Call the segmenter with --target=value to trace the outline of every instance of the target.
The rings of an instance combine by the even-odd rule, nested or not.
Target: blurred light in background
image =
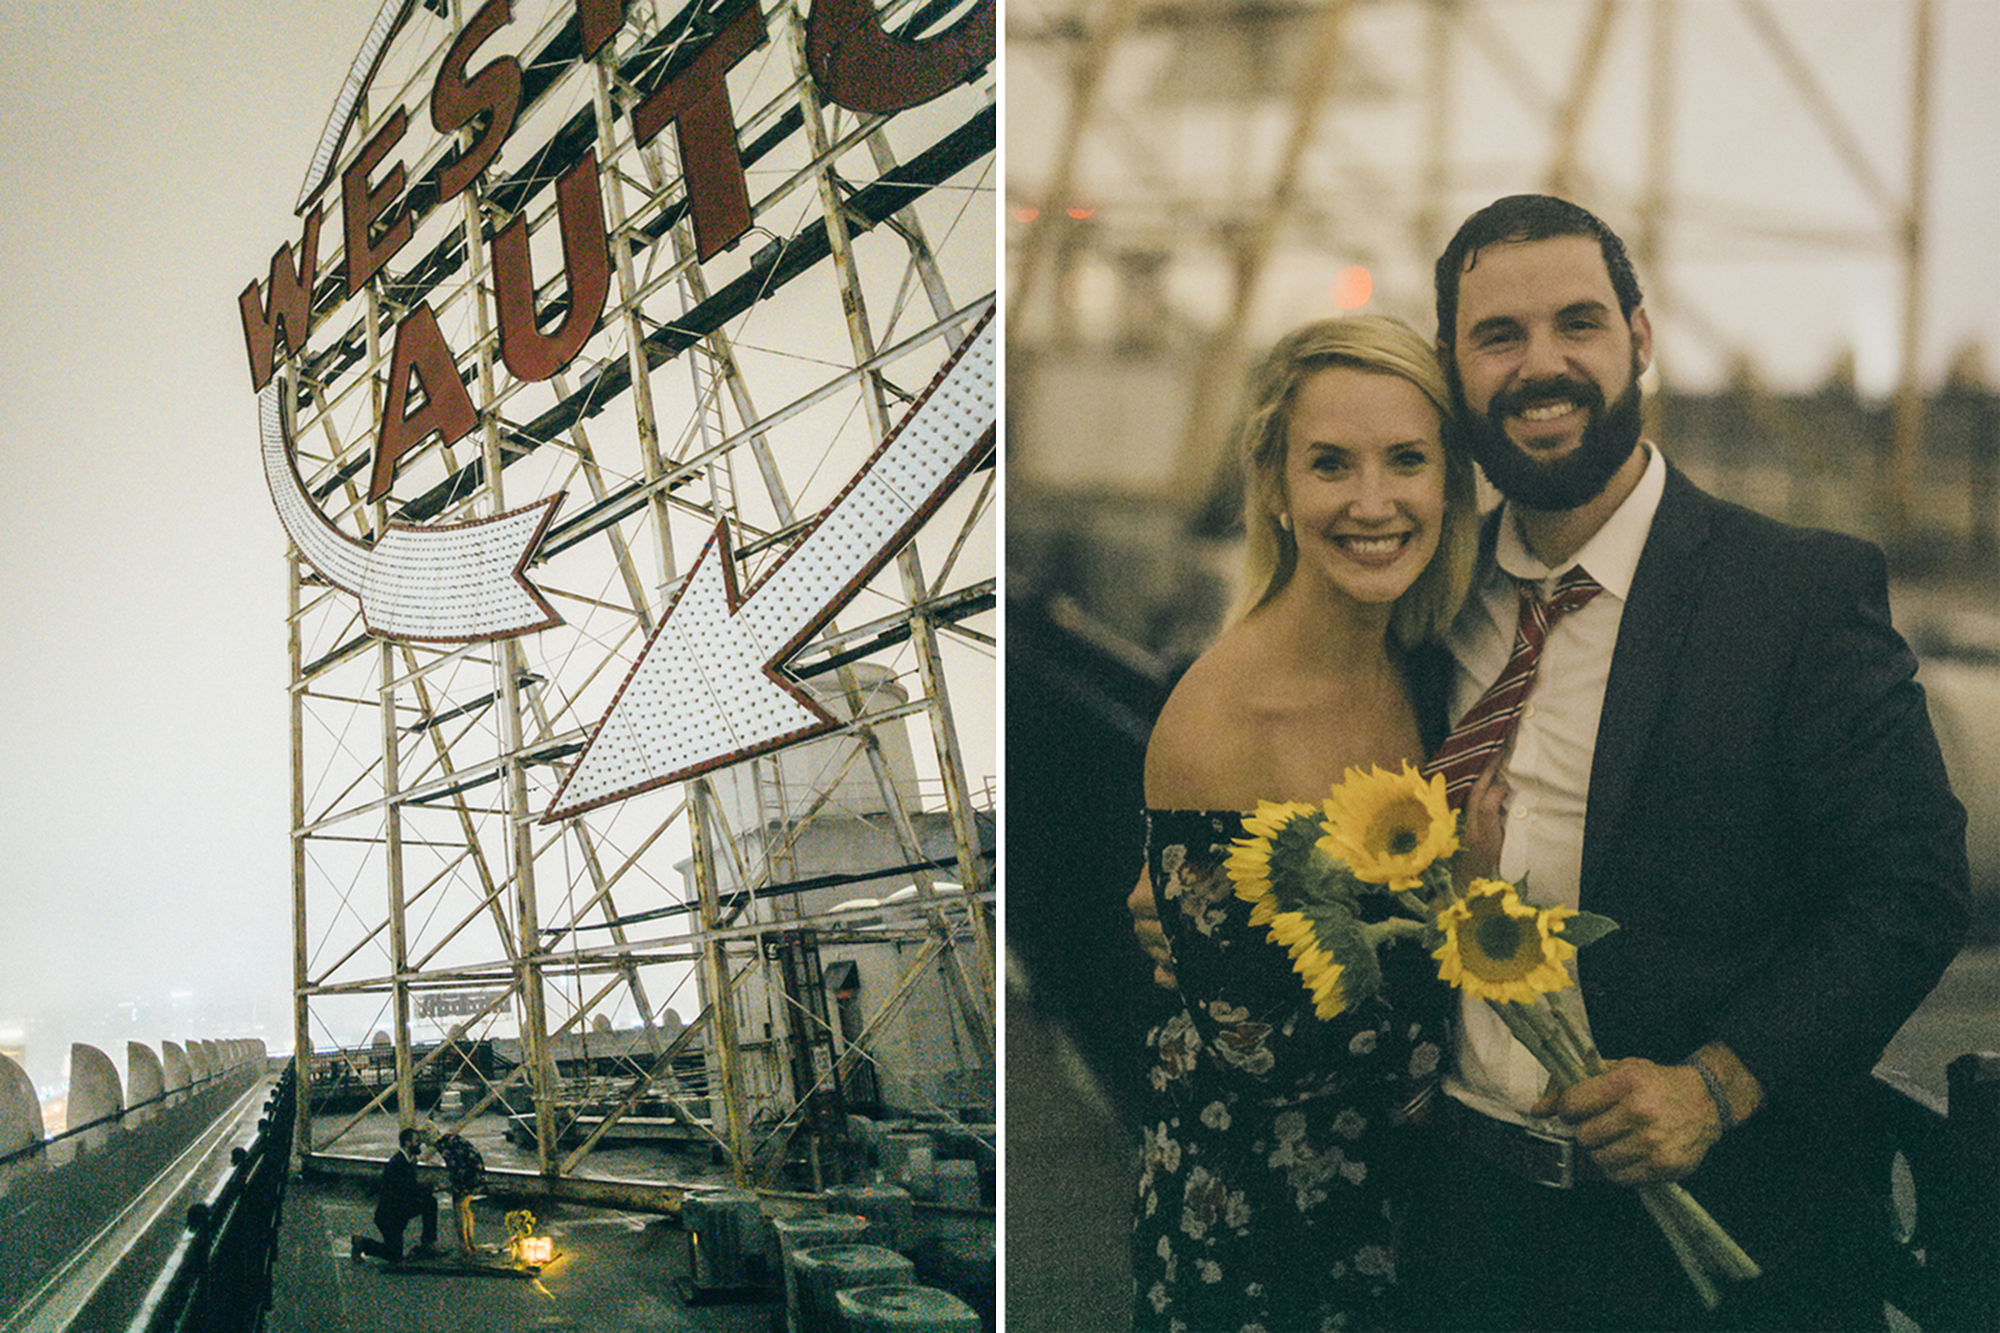
[[[1332,302],[1341,311],[1358,310],[1367,304],[1373,295],[1373,279],[1369,269],[1361,266],[1351,266],[1342,269],[1335,275],[1332,286]]]

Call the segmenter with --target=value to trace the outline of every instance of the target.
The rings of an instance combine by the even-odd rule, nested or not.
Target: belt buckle
[[[1538,1173],[1534,1178],[1535,1182],[1549,1188],[1565,1190],[1573,1188],[1576,1181],[1575,1158],[1575,1142],[1573,1138],[1547,1133],[1525,1125],[1521,1129],[1529,1139],[1543,1143],[1554,1149],[1554,1179],[1549,1178],[1545,1173]]]

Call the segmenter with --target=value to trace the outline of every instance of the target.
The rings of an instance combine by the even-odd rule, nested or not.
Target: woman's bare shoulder
[[[1242,636],[1226,633],[1183,674],[1156,721],[1147,750],[1145,778],[1147,804],[1164,809],[1254,809],[1256,787],[1260,778],[1259,746],[1248,723]]]

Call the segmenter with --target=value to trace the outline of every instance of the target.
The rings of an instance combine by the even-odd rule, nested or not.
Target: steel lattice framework
[[[757,586],[835,501],[993,307],[995,91],[990,62],[919,106],[877,115],[831,106],[807,64],[804,4],[630,2],[612,39],[591,59],[579,54],[577,4],[522,2],[469,63],[518,52],[521,106],[506,143],[463,192],[438,204],[436,184],[480,127],[433,135],[420,123],[442,62],[488,5],[408,4],[353,95],[353,126],[324,145],[314,174],[407,190],[392,217],[411,235],[355,294],[339,287],[353,248],[376,235],[326,222],[305,347],[277,367],[270,398],[306,494],[342,540],[380,553],[396,525],[444,533],[563,496],[521,573],[559,622],[509,637],[437,642],[382,631],[360,603],[293,548],[290,615],[296,1051],[308,1076],[346,1075],[369,1032],[388,1034],[393,1070],[359,1111],[315,1115],[301,1097],[300,1151],[330,1152],[370,1109],[415,1108],[414,1090],[443,1066],[479,1084],[465,1115],[502,1102],[530,1124],[541,1171],[566,1176],[634,1105],[661,1098],[724,1150],[740,1181],[769,1174],[825,1084],[904,1048],[881,1038],[928,988],[948,998],[941,1021],[966,1071],[992,1071],[991,779],[967,774],[960,722],[978,759],[990,756],[994,597],[992,441],[917,528],[790,657],[785,667],[840,723],[831,736],[549,819],[553,801],[711,540],[721,540],[735,588]],[[492,239],[521,219],[545,329],[567,308],[561,180],[591,158],[609,246],[605,312],[574,358],[543,380],[516,375],[501,350]],[[750,204],[749,232],[706,254],[684,135],[636,132],[634,110],[666,81],[710,58],[729,31],[760,33],[723,73]],[[428,316],[476,410],[476,427],[451,445],[430,434],[385,471],[377,447],[402,329]],[[865,1030],[826,1041],[827,1014],[777,977],[782,941],[892,940],[905,977],[867,1012]],[[887,4],[875,16],[892,38],[915,43],[992,17],[991,4]],[[609,1027],[643,1032],[643,1053],[614,1088],[593,1084],[563,1063]],[[892,873],[913,889],[857,927],[824,913],[825,886]],[[873,852],[830,876],[803,852],[829,823],[870,834]],[[519,1059],[467,1064],[468,1043],[494,1036]],[[703,1052],[709,1087],[667,1076]],[[815,1067],[787,1046],[800,1041],[838,1054]]]
[[[1882,492],[1889,536],[1907,529],[1916,497],[1925,362],[1943,359],[1923,345],[1935,186],[1930,148],[1944,104],[1936,50],[1947,34],[1943,0],[1889,0],[1845,6],[1842,25],[1825,25],[1825,5],[1785,0],[1249,0],[1235,5],[1203,0],[1018,0],[1009,6],[1009,331],[1016,381],[1011,395],[1016,475],[1075,476],[1078,452],[1062,432],[1097,428],[1085,411],[1038,420],[1035,356],[1060,371],[1078,364],[1082,346],[1116,344],[1128,365],[1149,356],[1177,322],[1197,324],[1206,343],[1166,415],[1181,431],[1175,464],[1148,472],[1173,497],[1206,495],[1246,347],[1330,308],[1325,295],[1337,261],[1372,271],[1375,310],[1431,327],[1431,266],[1460,219],[1504,193],[1534,189],[1577,199],[1624,233],[1646,282],[1649,307],[1679,332],[1662,354],[1669,384],[1694,348],[1711,364],[1756,368],[1755,341],[1739,296],[1748,257],[1784,262],[1789,303],[1839,284],[1843,266],[1875,265],[1895,289],[1896,432]],[[1833,57],[1847,46],[1872,53],[1865,88]]]

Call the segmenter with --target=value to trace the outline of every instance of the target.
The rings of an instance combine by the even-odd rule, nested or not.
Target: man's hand
[[[1719,1113],[1699,1074],[1689,1066],[1662,1066],[1644,1058],[1613,1061],[1608,1073],[1582,1081],[1559,1096],[1545,1096],[1535,1109],[1537,1115],[1557,1114],[1572,1127],[1577,1141],[1612,1181],[1629,1186],[1678,1180],[1693,1172],[1722,1133]]]
[[[1142,869],[1135,890],[1128,896],[1127,905],[1133,919],[1133,930],[1142,948],[1153,959],[1155,966],[1153,979],[1156,985],[1170,989],[1177,985],[1171,949],[1159,917],[1148,873]]]
[[[1503,751],[1476,780],[1467,797],[1462,814],[1461,850],[1456,864],[1462,880],[1493,877],[1497,872],[1505,829],[1510,788],[1499,771],[1507,756]]]

